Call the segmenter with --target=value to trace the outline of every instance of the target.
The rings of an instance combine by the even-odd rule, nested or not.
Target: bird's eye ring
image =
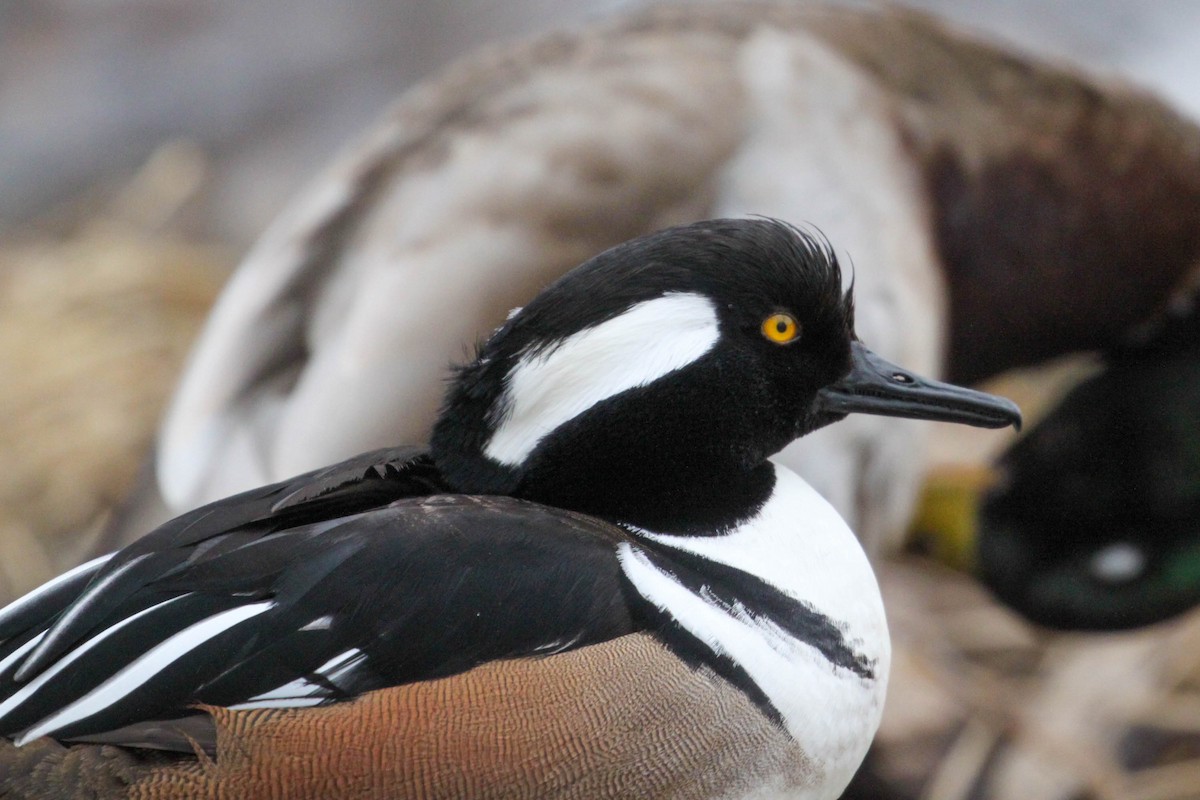
[[[777,344],[790,344],[800,337],[800,327],[796,320],[790,315],[782,312],[769,315],[762,323],[761,332],[766,339]]]

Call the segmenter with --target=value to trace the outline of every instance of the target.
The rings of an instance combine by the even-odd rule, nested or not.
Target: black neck
[[[451,485],[467,493],[511,495],[659,532],[697,535],[719,533],[754,515],[770,496],[775,482],[773,466],[763,460],[763,454],[740,453],[710,435],[704,415],[662,413],[640,419],[625,408],[619,420],[590,419],[567,424],[548,437],[520,467],[505,467],[484,456],[481,447],[465,446],[444,429],[434,436],[433,457]],[[691,418],[699,419],[699,428],[682,423]]]
[[[676,472],[667,480],[651,466],[647,469],[631,469],[627,463],[607,470],[602,466],[558,465],[554,469],[533,470],[517,491],[518,496],[660,533],[691,535],[713,535],[723,533],[756,513],[768,499],[774,487],[775,477],[772,466],[765,463],[748,472],[729,472],[723,475],[701,470],[692,471],[677,463],[665,465]]]

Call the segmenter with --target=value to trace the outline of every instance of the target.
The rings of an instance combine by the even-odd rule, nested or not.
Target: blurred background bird
[[[388,442],[421,440],[437,407],[441,369],[498,323],[523,295],[593,252],[669,223],[756,212],[810,224],[853,247],[861,335],[884,344],[884,357],[967,381],[1071,351],[1115,346],[1160,313],[1200,255],[1193,222],[1200,214],[1200,134],[1151,98],[1116,87],[1096,87],[1051,66],[1018,65],[917,15],[769,4],[667,6],[469,57],[405,94],[385,117],[294,200],[242,262],[206,326],[160,431],[154,472],[140,496],[162,495],[168,513],[147,516],[139,498],[119,539],[205,502],[301,472]],[[800,443],[782,455],[849,518],[872,551],[893,549],[910,513],[923,462],[923,426],[858,420]]]
[[[888,9],[845,12],[800,3],[642,12],[626,4],[484,4],[476,9],[359,2],[350,13],[215,1],[182,9],[148,1],[101,8],[16,2],[0,10],[9,108],[1,122],[5,285],[26,287],[4,318],[6,379],[4,560],[10,595],[170,513],[148,501],[161,490],[175,510],[381,444],[422,439],[441,388],[436,376],[524,295],[587,253],[654,227],[716,213],[768,213],[815,225],[840,243],[855,266],[861,330],[897,360],[967,381],[1078,349],[1118,349],[1158,334],[1164,313],[1187,296],[1199,249],[1200,146],[1194,126],[1114,73],[1147,82],[1185,111],[1200,109],[1186,23],[1200,11],[1182,2],[1150,15],[1131,4],[1037,6],[987,3],[932,4],[1008,41],[996,50],[924,16]],[[886,794],[948,796],[973,790],[1024,797],[1129,791],[1131,765],[1181,768],[1179,737],[1125,736],[1152,701],[1178,709],[1190,661],[1142,643],[1064,645],[1004,615],[974,585],[925,563],[893,569],[889,611],[911,654],[900,662],[874,772]],[[1128,566],[1138,559],[1111,537],[1061,539],[1062,502],[1054,492],[1025,492],[1020,526],[993,522],[1008,496],[1105,450],[1101,432],[1039,464],[1020,455],[1055,428],[1115,409],[1119,392],[1099,389],[1087,403],[1067,403],[1006,457],[1007,481],[972,476],[925,503],[918,521],[944,518],[947,504],[965,509],[952,525],[923,525],[936,550],[953,538],[1007,601],[1030,612],[985,557],[988,530],[1020,531],[1023,554],[1050,537],[1066,564]],[[921,456],[925,432],[913,425],[894,437],[867,424],[813,445],[817,483],[881,552],[899,548],[924,462],[991,457],[959,435]],[[225,271],[282,207],[283,212],[244,257],[195,351],[158,441],[158,461],[135,478],[184,351]],[[1187,609],[1191,599],[1158,606],[1123,580],[1097,604],[1128,603],[1143,623]],[[1129,514],[1189,544],[1182,505],[1163,502]],[[549,27],[571,32],[488,49],[440,73],[437,68],[479,43]],[[1091,488],[1095,498],[1135,491],[1148,473],[1119,469]],[[1087,372],[1073,364],[1065,381],[1016,379],[1036,403]],[[1004,567],[999,574],[1027,589],[1057,561],[1038,556],[1029,575]],[[1138,384],[1183,369],[1135,357]],[[97,543],[106,515],[133,485],[142,490]],[[161,148],[131,182],[116,177],[183,133],[196,141]],[[390,97],[424,74],[431,76],[370,125]],[[342,138],[358,137],[328,168],[316,169]],[[1075,615],[1057,625],[1108,627]],[[1195,714],[1169,730],[1200,730]],[[1086,80],[1063,56],[1090,65]]]
[[[1200,601],[1200,542],[1195,531],[1200,515],[1200,319],[1191,305],[1183,307],[1151,340],[1113,354],[1099,373],[1073,388],[1041,423],[1004,455],[999,468],[1007,477],[986,494],[979,515],[977,559],[981,575],[999,597],[1038,623],[1065,628],[1104,629],[1137,627],[1186,611]]]

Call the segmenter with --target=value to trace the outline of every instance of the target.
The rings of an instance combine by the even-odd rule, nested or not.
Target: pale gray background
[[[628,0],[340,0],[0,0],[0,231],[31,219],[110,176],[128,175],[162,142],[183,136],[198,143],[211,159],[206,191],[189,218],[197,234],[245,248],[287,198],[349,138],[372,121],[403,88],[478,44],[563,25],[639,3]],[[1027,49],[1122,75],[1160,91],[1180,107],[1200,119],[1200,0],[921,0],[912,4],[936,10]]]

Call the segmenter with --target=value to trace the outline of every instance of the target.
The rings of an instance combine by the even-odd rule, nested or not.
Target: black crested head
[[[434,456],[451,481],[465,491],[515,495],[662,529],[679,526],[642,506],[686,503],[698,509],[706,525],[715,515],[727,523],[743,515],[744,507],[724,515],[704,506],[727,506],[725,487],[752,483],[756,502],[772,484],[763,460],[801,434],[836,417],[812,410],[814,393],[849,370],[854,310],[829,243],[783,222],[767,219],[710,220],[663,231],[610,248],[559,279],[513,316],[480,347],[475,361],[456,372],[432,440]],[[779,340],[768,339],[763,327],[774,315]]]
[[[713,220],[661,231],[608,249],[561,278],[508,320],[480,348],[475,361],[456,372],[431,442],[433,457],[453,485],[466,492],[517,496],[665,532],[715,532],[752,514],[771,493],[775,471],[765,460],[796,438],[858,409],[886,414],[888,388],[866,387],[870,403],[845,384],[865,349],[854,340],[852,301],[829,243],[783,222],[761,218]]]

